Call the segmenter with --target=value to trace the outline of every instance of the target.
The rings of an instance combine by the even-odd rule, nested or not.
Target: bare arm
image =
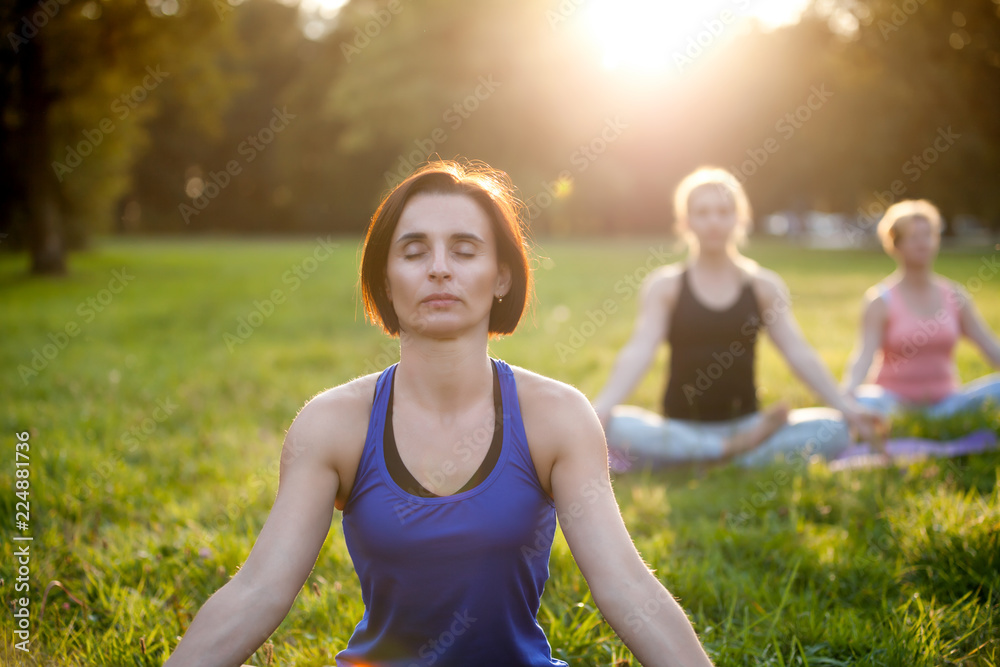
[[[969,338],[981,351],[994,368],[1000,369],[1000,341],[986,323],[976,308],[970,296],[963,288],[956,286],[955,290],[960,302],[960,325],[962,334]]]
[[[781,354],[798,377],[808,386],[829,406],[842,412],[848,423],[866,439],[871,440],[876,438],[876,426],[881,427],[879,417],[858,405],[852,397],[842,395],[839,391],[834,378],[819,356],[806,340],[792,312],[789,292],[783,281],[774,272],[766,271],[757,280],[757,292],[761,297],[764,312],[772,322],[766,330]]]
[[[558,390],[541,395],[526,412],[526,422],[531,429],[532,451],[547,449],[553,458],[549,479],[563,533],[600,610],[613,628],[643,665],[707,665],[711,664],[682,608],[642,561],[633,544],[622,519],[609,479],[606,444],[600,424],[586,398],[573,389],[560,385]]]
[[[314,565],[331,523],[339,481],[330,453],[330,430],[325,429],[319,406],[312,402],[302,410],[288,431],[281,454],[279,486],[275,502],[247,560],[237,574],[204,604],[166,664],[170,667],[240,665],[265,641],[283,620]]]
[[[619,353],[604,387],[594,402],[594,408],[597,412],[601,423],[606,426],[612,409],[626,399],[648,370],[654,360],[656,351],[665,338],[669,329],[671,277],[659,272],[648,278],[641,289],[639,311],[631,337]]]
[[[866,296],[866,301],[863,308],[859,338],[848,362],[842,386],[843,392],[851,396],[858,386],[863,383],[868,374],[876,352],[882,345],[887,313],[884,301],[873,291]]]

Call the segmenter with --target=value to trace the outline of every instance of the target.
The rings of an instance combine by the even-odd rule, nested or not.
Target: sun
[[[671,69],[678,56],[683,56],[685,42],[696,34],[700,25],[710,23],[715,3],[692,2],[667,2],[652,0],[595,0],[588,6],[586,21],[599,46],[604,66],[609,69],[622,69],[656,73]]]
[[[598,45],[604,66],[609,69],[653,73],[682,72],[704,54],[732,38],[752,20],[765,27],[771,28],[797,20],[805,0],[768,0],[764,2],[748,0],[702,0],[698,2],[687,2],[659,0],[592,0],[585,9],[584,23]]]

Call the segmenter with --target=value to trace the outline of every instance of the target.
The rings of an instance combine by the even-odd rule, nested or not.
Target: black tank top
[[[664,398],[664,414],[672,418],[703,421],[719,421],[743,416],[758,410],[754,376],[755,343],[761,323],[760,310],[749,279],[744,281],[743,288],[735,303],[725,310],[710,309],[697,300],[689,284],[688,268],[681,275],[682,287],[671,318],[667,340],[670,345],[669,378]]]

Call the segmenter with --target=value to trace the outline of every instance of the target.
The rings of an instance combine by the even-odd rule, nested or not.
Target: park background
[[[632,325],[637,284],[653,267],[685,257],[672,235],[671,191],[681,176],[702,163],[728,167],[745,183],[757,222],[746,253],[786,278],[803,331],[838,378],[854,341],[862,292],[893,269],[871,237],[884,206],[903,197],[928,197],[942,208],[947,225],[938,271],[965,286],[995,331],[1000,323],[997,234],[1000,227],[1000,3],[980,0],[663,3],[580,1],[275,2],[18,0],[1,3],[0,161],[0,356],[2,404],[2,565],[4,664],[159,665],[204,599],[238,569],[265,519],[277,485],[276,461],[284,431],[305,400],[322,389],[394,362],[399,351],[362,318],[355,285],[360,236],[382,192],[430,156],[475,158],[507,171],[518,188],[535,253],[537,299],[518,332],[490,346],[496,356],[597,393]],[[834,472],[818,461],[754,471],[696,468],[616,479],[616,494],[641,553],[684,605],[717,664],[1000,664],[1000,459],[994,454],[880,470]],[[363,611],[337,517],[317,565],[290,616],[250,664],[330,665]],[[557,541],[540,619],[558,656],[574,664],[628,664],[628,653],[600,617],[563,541]],[[15,434],[25,430],[31,441],[31,654],[15,650]],[[809,406],[816,401],[765,343],[758,364],[762,400]],[[979,427],[1000,433],[1000,413],[992,408],[941,422],[907,418],[894,423],[894,434],[949,438]],[[654,410],[663,384],[664,353],[633,399]],[[991,372],[981,355],[963,342],[957,358],[964,381]]]

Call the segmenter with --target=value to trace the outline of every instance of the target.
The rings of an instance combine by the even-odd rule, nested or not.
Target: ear
[[[495,295],[500,296],[506,296],[511,289],[512,281],[512,276],[510,266],[506,263],[500,263],[498,266],[498,272]]]
[[[391,295],[391,291],[388,278],[387,271],[383,272],[383,280],[384,288],[386,296],[390,303],[392,300]]]

